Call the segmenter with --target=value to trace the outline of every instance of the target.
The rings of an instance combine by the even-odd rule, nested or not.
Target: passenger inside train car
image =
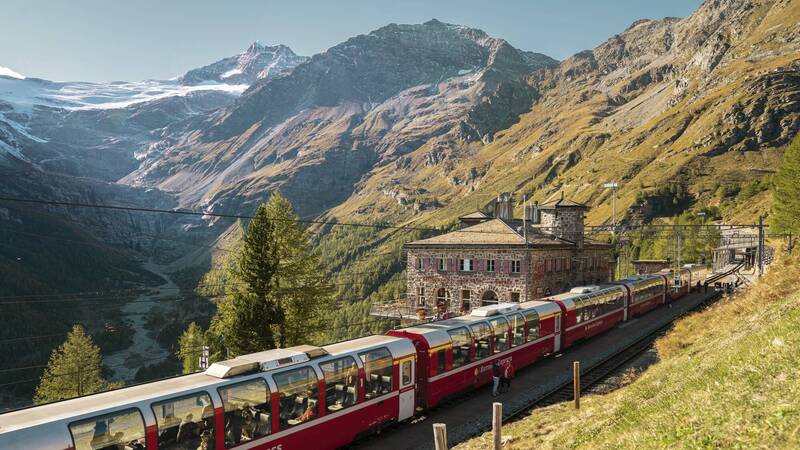
[[[68,426],[75,446],[75,450],[136,450],[145,449],[145,430],[144,423],[141,413],[135,408],[74,422]]]
[[[153,403],[151,407],[155,416],[158,430],[158,448],[172,450],[195,449],[199,447],[202,433],[208,431],[213,435],[213,408],[210,397],[207,393],[199,393],[184,397]]]
[[[522,345],[525,341],[524,333],[525,327],[525,323],[524,319],[522,315],[517,313],[509,317],[511,321],[511,326],[512,334],[513,346],[517,346]]]
[[[379,348],[358,354],[364,364],[365,374],[365,398],[370,399],[391,392],[393,385],[393,359],[390,352],[387,348]]]
[[[284,430],[315,418],[319,400],[319,381],[315,372],[310,366],[304,366],[273,375],[273,379],[277,385],[280,399],[279,409],[280,413],[280,429]]]
[[[475,359],[481,359],[491,356],[491,343],[492,331],[487,323],[480,322],[472,325],[470,327],[474,336],[475,348]]]
[[[498,353],[509,349],[508,330],[508,321],[503,317],[497,317],[497,318],[489,320],[494,332],[494,353]]]
[[[455,369],[469,363],[470,362],[471,342],[471,336],[466,327],[462,327],[451,330],[447,330],[452,342],[452,368]]]
[[[540,328],[539,317],[538,313],[534,310],[528,310],[524,314],[526,321],[526,325],[527,341],[529,342],[534,340],[538,338],[540,334]]]
[[[244,442],[270,434],[272,426],[271,417],[270,394],[266,381],[260,377],[254,379],[231,385],[220,387],[218,391],[223,402],[225,431],[225,448],[231,448]]]
[[[322,370],[325,381],[325,387],[326,407],[329,413],[336,412],[354,405],[358,398],[358,371],[355,360],[352,356],[347,356],[335,360],[320,364],[320,369]]]

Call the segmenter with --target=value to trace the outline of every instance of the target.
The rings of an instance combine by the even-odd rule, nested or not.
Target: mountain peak
[[[284,75],[294,69],[298,65],[304,62],[309,58],[296,55],[288,46],[281,44],[271,46],[263,44],[256,39],[243,53],[220,60],[212,64],[191,70],[179,78],[181,84],[192,85],[214,82],[230,84],[245,84],[250,85],[259,80],[269,79]]]

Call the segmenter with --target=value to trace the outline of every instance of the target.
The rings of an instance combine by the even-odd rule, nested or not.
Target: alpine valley
[[[617,208],[627,220],[653,221],[700,205],[717,207],[727,221],[751,220],[770,209],[770,191],[756,188],[746,199],[737,194],[772,175],[788,142],[800,129],[800,0],[707,0],[690,17],[638,21],[592,50],[583,51],[559,62],[543,54],[522,50],[476,29],[436,21],[410,25],[392,24],[350,39],[312,57],[297,56],[287,46],[254,44],[242,53],[187,72],[173,80],[105,83],[57,82],[0,74],[0,197],[248,215],[276,189],[290,199],[301,217],[317,221],[450,227],[460,215],[488,205],[501,191],[542,201],[560,193],[591,206],[588,224],[607,223],[612,213],[607,181],[619,181]],[[169,350],[188,321],[206,316],[209,304],[189,292],[240,231],[241,222],[225,218],[67,207],[3,201],[0,205],[0,271],[5,295],[45,295],[83,291],[126,292],[102,304],[112,312],[100,323],[87,318],[98,302],[76,307],[20,305],[10,329],[0,330],[0,336],[36,334],[36,317],[57,312],[59,332],[80,319],[92,330],[124,330],[99,341],[117,379],[134,376],[137,363]],[[334,226],[313,224],[314,244],[335,280],[343,303],[384,300],[403,293],[401,245],[422,233],[407,229]],[[28,342],[31,360],[40,361],[53,347]],[[175,315],[170,303],[192,304]],[[152,303],[129,303],[142,296]],[[740,208],[744,200],[756,207]]]

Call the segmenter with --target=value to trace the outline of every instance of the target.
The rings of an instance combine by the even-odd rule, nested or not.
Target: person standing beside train
[[[495,397],[498,395],[498,387],[499,387],[501,371],[499,363],[496,359],[492,364],[493,376],[493,381],[492,396]]]

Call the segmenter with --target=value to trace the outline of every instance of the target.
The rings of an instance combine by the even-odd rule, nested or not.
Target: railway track
[[[581,392],[585,392],[590,388],[606,379],[618,369],[650,348],[658,338],[664,335],[673,326],[674,320],[669,323],[640,338],[629,346],[617,352],[610,355],[591,367],[582,369],[580,379]],[[551,391],[542,395],[528,404],[504,415],[504,422],[517,420],[534,409],[567,401],[573,400],[573,382],[571,378]],[[718,291],[715,295],[679,316],[675,320],[706,306],[720,298],[722,294]]]

